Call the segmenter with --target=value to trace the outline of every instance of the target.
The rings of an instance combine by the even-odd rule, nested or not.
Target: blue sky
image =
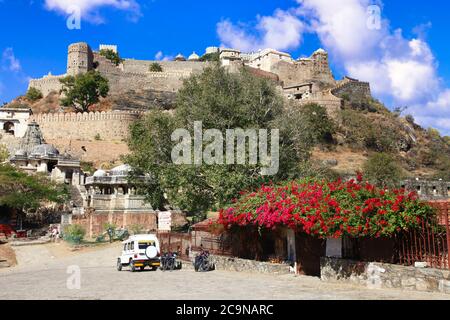
[[[154,59],[158,51],[162,57],[170,57],[180,53],[188,56],[193,50],[202,55],[206,46],[217,45],[233,46],[245,50],[255,50],[268,46],[289,52],[296,58],[303,55],[308,55],[321,46],[329,52],[334,75],[339,78],[346,74],[371,82],[374,95],[391,106],[409,106],[407,113],[412,113],[424,127],[433,126],[438,128],[445,134],[450,134],[450,43],[448,33],[450,22],[445,15],[450,9],[450,2],[434,0],[432,4],[423,1],[363,0],[290,0],[272,1],[264,0],[226,1],[216,2],[210,1],[112,0],[0,0],[0,26],[2,31],[0,39],[0,102],[8,101],[26,91],[28,79],[40,77],[50,71],[54,74],[65,73],[67,47],[71,42],[86,41],[96,50],[100,43],[117,44],[122,57],[144,59]],[[75,3],[82,11],[81,30],[70,30],[66,27],[67,9]],[[368,30],[365,26],[367,15],[366,9],[370,5],[378,5],[381,10],[381,26],[375,30]]]

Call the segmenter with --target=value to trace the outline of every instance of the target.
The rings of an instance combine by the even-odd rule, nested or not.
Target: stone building
[[[53,181],[60,183],[72,184],[73,175],[80,173],[80,161],[72,157],[68,154],[62,154],[52,145],[46,143],[43,137],[38,124],[34,121],[28,124],[25,134],[20,143],[19,148],[14,155],[10,158],[10,162],[17,167],[29,173],[44,173],[50,176]]]
[[[2,107],[0,110],[0,129],[4,134],[8,134],[13,136],[17,138],[21,138],[24,136],[27,129],[28,121],[32,113],[31,109],[27,108],[10,108]]]
[[[415,179],[411,179],[403,182],[401,187],[404,188],[408,191],[413,191],[417,192],[420,198],[424,200],[430,201],[443,200],[450,200],[450,181],[438,181]]]
[[[340,81],[335,80],[329,65],[328,54],[324,49],[317,49],[310,57],[294,59],[287,53],[272,49],[266,49],[251,53],[245,53],[232,48],[207,47],[206,53],[219,53],[221,64],[232,72],[236,72],[244,66],[248,69],[255,70],[254,74],[274,79],[286,98],[294,100],[299,104],[315,102],[323,105],[332,113],[343,104],[343,97],[356,93],[359,101],[366,99],[371,97],[369,84],[355,79],[345,78]],[[28,86],[37,88],[46,96],[52,91],[61,91],[60,79],[66,75],[76,75],[94,69],[108,79],[111,95],[119,95],[123,93],[138,90],[149,90],[175,93],[183,86],[183,80],[193,74],[200,73],[210,63],[201,60],[197,54],[192,53],[187,60],[182,54],[178,54],[173,61],[164,61],[125,59],[120,63],[116,65],[90,48],[87,43],[77,43],[69,45],[68,54],[67,71],[65,75],[55,76],[49,75],[40,79],[32,79]],[[151,72],[150,66],[156,62],[162,67],[163,72]],[[101,45],[99,50],[104,49],[109,49],[117,52],[117,45]]]
[[[135,182],[131,182],[129,178],[131,167],[127,165],[122,165],[107,171],[99,169],[91,176],[86,176],[82,173],[74,178],[74,185],[72,207],[71,212],[62,216],[62,224],[69,224],[73,223],[82,225],[88,232],[88,236],[92,237],[103,233],[105,223],[112,223],[119,227],[125,228],[129,228],[135,225],[141,226],[144,232],[157,231],[159,227],[158,215],[159,211],[153,209],[151,205],[145,201],[145,196],[138,194]],[[172,210],[170,213],[172,223],[171,227],[178,227],[186,224],[185,214],[178,210]],[[150,178],[146,176],[136,177],[140,182],[144,182]]]
[[[145,197],[137,194],[136,189],[128,180],[129,173],[131,169],[128,165],[121,165],[107,172],[103,170],[97,170],[91,177],[86,177],[84,185],[86,192],[83,196],[86,207],[95,209],[96,212],[109,212],[124,211],[124,213],[135,212],[149,212],[154,213],[153,208],[149,204],[145,202]],[[139,178],[144,181],[146,177]]]

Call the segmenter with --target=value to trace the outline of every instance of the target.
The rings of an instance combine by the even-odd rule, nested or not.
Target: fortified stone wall
[[[206,62],[178,61],[148,61],[129,59],[124,60],[124,62],[118,66],[115,65],[101,55],[95,53],[94,58],[98,63],[97,71],[98,71],[109,80],[110,92],[115,94],[119,94],[131,90],[151,90],[172,92],[176,92],[181,88],[184,79],[188,77],[193,73],[200,73],[207,64]],[[153,72],[149,71],[150,65],[155,62],[159,63],[162,66],[163,72]]]
[[[332,90],[332,94],[338,97],[342,98],[346,95],[353,102],[360,102],[369,99],[371,96],[370,84],[366,82],[344,80],[339,83],[337,87]]]
[[[89,212],[84,215],[72,215],[72,223],[80,225],[87,231],[87,237],[92,238],[101,235],[105,232],[104,227],[105,223],[112,223],[120,227],[126,228],[133,225],[140,225],[147,231],[157,231],[157,214],[153,210],[146,213],[127,213],[119,212],[101,213]]]
[[[306,105],[311,103],[315,103],[320,105],[326,109],[329,116],[336,120],[343,103],[343,100],[335,96],[328,92],[322,93],[324,92],[319,92],[310,94],[308,98],[299,100],[293,100],[295,104],[300,105]]]
[[[287,87],[304,83],[311,82],[315,85],[313,92],[319,91],[335,86],[335,81],[329,68],[322,66],[322,62],[306,59],[308,60],[301,60],[294,63],[285,61],[281,61],[274,65],[271,71],[279,76],[280,81],[283,83],[283,87]]]
[[[70,113],[58,113],[38,114],[31,116],[30,121],[35,121],[39,124],[45,140],[61,139],[86,140],[94,140],[98,134],[102,140],[115,141],[120,141],[126,138],[128,134],[130,124],[140,117],[142,113],[136,112],[120,112],[115,111],[111,112]]]
[[[34,79],[30,80],[29,84],[29,88],[33,87],[37,89],[42,93],[44,97],[48,95],[49,93],[53,91],[58,92],[62,89],[62,86],[59,80],[64,77],[64,75],[56,76],[49,75],[39,79]]]
[[[402,187],[409,191],[414,191],[418,193],[421,199],[426,200],[445,200],[450,199],[450,182],[446,181],[432,181],[418,180],[420,181],[414,180],[407,180],[403,182]]]

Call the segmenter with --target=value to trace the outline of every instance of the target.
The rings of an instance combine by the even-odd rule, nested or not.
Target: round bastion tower
[[[79,43],[75,43],[70,45],[68,49],[68,58],[67,71],[67,75],[71,75],[73,76],[84,73],[92,69],[93,65],[93,54],[91,49],[87,43],[81,42]]]

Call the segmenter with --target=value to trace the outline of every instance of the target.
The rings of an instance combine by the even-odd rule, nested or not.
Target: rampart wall
[[[39,124],[44,137],[47,140],[61,139],[86,140],[93,140],[97,138],[110,141],[120,141],[126,138],[128,134],[130,124],[140,117],[142,113],[134,112],[121,112],[113,111],[111,112],[70,113],[57,113],[37,114],[32,116],[30,120],[34,120]]]
[[[58,92],[61,90],[62,86],[59,80],[64,77],[63,75],[61,76],[47,76],[40,79],[34,79],[30,80],[29,84],[29,88],[33,87],[41,91],[44,97],[48,95],[50,92],[54,91]]]
[[[352,102],[360,102],[365,100],[371,97],[370,84],[366,82],[354,81],[347,81],[343,80],[335,89],[332,90],[332,94],[342,98],[346,96],[351,99]]]

